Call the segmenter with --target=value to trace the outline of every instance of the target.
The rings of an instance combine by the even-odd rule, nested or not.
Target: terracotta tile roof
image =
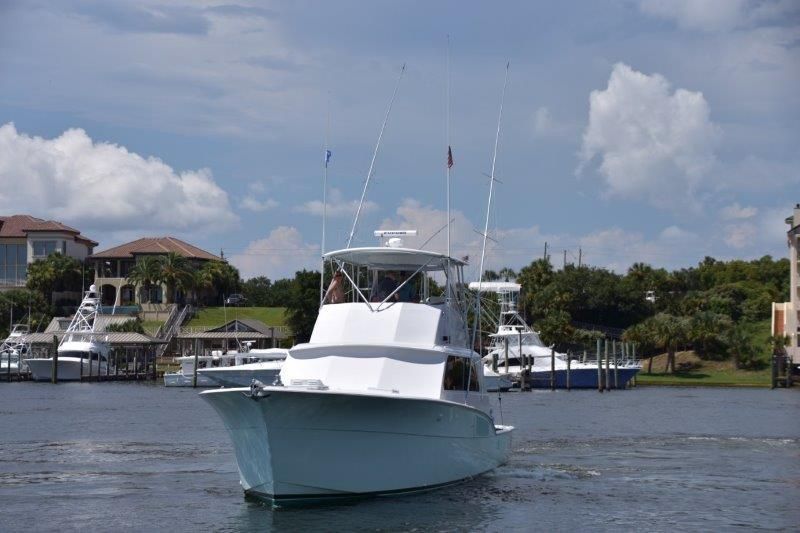
[[[212,260],[221,260],[221,258],[179,239],[172,237],[160,237],[156,238],[144,238],[93,254],[90,258],[132,258],[136,255],[150,254],[159,255],[164,255],[170,252],[174,252],[182,256],[189,258]]]
[[[13,215],[9,216],[0,216],[0,237],[20,237],[25,238],[29,232],[61,232],[73,234],[74,239],[94,245],[98,243],[80,234],[80,231],[57,221],[40,219],[29,215]]]

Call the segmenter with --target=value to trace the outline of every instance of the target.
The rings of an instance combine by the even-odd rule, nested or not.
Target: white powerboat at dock
[[[431,489],[477,476],[505,462],[510,452],[512,427],[497,424],[486,393],[480,356],[469,348],[465,295],[463,291],[463,262],[439,253],[403,248],[398,238],[390,240],[391,247],[350,248],[325,254],[327,264],[345,277],[344,303],[322,304],[309,342],[293,347],[284,362],[277,385],[253,383],[251,387],[209,390],[200,394],[220,415],[233,443],[242,486],[246,493],[268,499],[276,506],[312,500],[346,498],[404,493]],[[446,277],[445,295],[430,295],[430,274]]]
[[[472,290],[497,294],[500,311],[497,319],[498,331],[490,336],[494,340],[483,359],[486,372],[491,372],[518,381],[522,372],[528,369],[526,385],[532,388],[550,388],[552,375],[555,388],[567,388],[567,374],[569,365],[569,387],[574,388],[598,388],[598,362],[574,359],[568,362],[569,355],[557,352],[543,343],[537,332],[530,328],[517,311],[517,302],[521,288],[519,284],[511,282],[472,282],[469,286]],[[615,370],[618,382],[615,387],[624,388],[627,384],[641,369],[641,363],[632,359],[619,360]]]
[[[108,363],[109,345],[106,339],[106,334],[93,331],[98,308],[100,302],[95,285],[91,285],[80,304],[57,348],[57,376],[59,381],[73,381],[80,380],[83,376],[100,375],[111,373],[111,369],[107,367]],[[25,363],[30,367],[31,377],[34,381],[47,381],[51,379],[54,361],[52,357],[46,358],[25,359]]]
[[[22,371],[27,371],[27,367],[23,361],[23,357],[27,356],[29,351],[29,345],[27,338],[29,331],[28,325],[24,324],[14,324],[9,335],[0,346],[0,379],[8,373],[17,374]],[[22,367],[19,366],[22,362]]]
[[[211,381],[213,385],[229,387],[238,387],[249,386],[254,379],[265,384],[272,384],[278,377],[281,369],[289,351],[281,348],[272,348],[268,349],[250,349],[236,354],[234,366],[207,367],[198,369],[198,378],[202,377]]]
[[[195,362],[197,362],[197,387],[212,387],[219,386],[219,384],[206,375],[202,374],[202,371],[207,368],[224,368],[235,364],[237,352],[231,352],[224,354],[220,351],[214,351],[210,354],[196,355],[190,355],[175,357],[174,361],[180,364],[180,368],[177,371],[164,373],[164,385],[168,387],[192,387],[194,383],[194,378]]]

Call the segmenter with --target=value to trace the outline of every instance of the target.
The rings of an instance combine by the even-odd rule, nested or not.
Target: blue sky
[[[579,247],[585,262],[622,271],[636,260],[670,268],[692,265],[707,255],[723,258],[786,254],[784,219],[800,199],[800,104],[800,6],[790,1],[709,0],[574,2],[291,2],[103,1],[0,2],[0,213],[28,213],[72,224],[106,248],[141,236],[175,235],[230,258],[246,275],[281,277],[317,264],[320,249],[322,157],[328,109],[333,160],[329,173],[328,249],[344,246],[383,116],[402,63],[408,64],[382,144],[356,244],[373,244],[373,228],[417,228],[422,243],[444,224],[445,104],[445,41],[451,37],[451,139],[455,160],[453,176],[454,253],[477,258],[488,190],[487,180],[506,61],[511,62],[497,170],[496,202],[490,218],[492,242],[488,265],[520,267],[541,255],[546,240],[556,262],[577,260]],[[444,234],[437,235],[427,248],[444,250]]]

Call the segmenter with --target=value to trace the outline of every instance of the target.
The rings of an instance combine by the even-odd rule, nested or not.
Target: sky
[[[55,2],[0,0],[0,214],[25,213],[70,224],[106,248],[144,236],[176,236],[229,259],[244,276],[286,277],[303,268],[318,268],[321,247],[324,146],[333,152],[328,174],[326,251],[345,247],[379,133],[394,89],[398,86],[352,245],[375,245],[374,229],[417,229],[406,245],[446,251],[446,146],[452,145],[451,200],[452,255],[470,257],[469,276],[477,275],[504,77],[509,66],[497,154],[486,266],[519,268],[549,252],[555,265],[578,262],[623,272],[636,261],[670,269],[694,265],[708,255],[721,259],[786,256],[785,220],[800,197],[800,3],[790,0],[625,0],[558,2],[361,1],[309,2],[62,0]],[[447,37],[451,88],[447,99]]]

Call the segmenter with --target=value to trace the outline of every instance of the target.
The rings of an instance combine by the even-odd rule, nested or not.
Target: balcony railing
[[[26,287],[26,279],[6,278],[0,278],[0,286],[5,287]]]

